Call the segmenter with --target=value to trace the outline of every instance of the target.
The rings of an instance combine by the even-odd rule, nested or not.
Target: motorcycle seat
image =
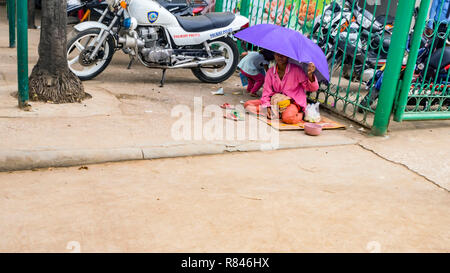
[[[180,25],[185,31],[190,32],[200,32],[210,30],[217,28],[222,28],[227,26],[231,24],[231,22],[235,19],[235,15],[230,12],[212,12],[204,15],[198,16],[183,16],[175,15]]]
[[[441,48],[436,50],[432,55],[430,59],[430,66],[436,70],[438,70],[437,69],[440,63],[441,67],[441,68],[445,66],[450,63],[450,48],[446,47],[445,49]],[[443,56],[441,61],[441,55],[443,55]],[[442,53],[443,50],[445,50],[443,54]]]

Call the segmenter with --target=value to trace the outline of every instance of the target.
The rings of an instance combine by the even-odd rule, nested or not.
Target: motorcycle
[[[190,0],[182,0],[175,2],[177,1],[171,0],[157,0],[158,3],[166,9],[172,13],[175,14],[182,16],[190,16],[201,15],[202,11],[209,5],[203,0],[195,2],[193,2]]]
[[[69,23],[75,21],[76,23],[80,23],[86,21],[97,21],[102,22],[104,19],[106,24],[111,21],[112,17],[111,14],[106,11],[108,8],[108,4],[103,0],[81,0],[73,2],[73,4],[69,3],[67,9],[68,19],[73,18],[74,20],[70,21],[69,19]],[[201,14],[201,13],[208,4],[203,0],[195,2],[191,2],[191,0],[181,0],[177,1],[171,0],[156,0],[159,4],[174,14],[182,16],[192,16]]]
[[[367,78],[363,72],[379,68],[384,65],[387,57],[387,53],[390,43],[391,34],[390,29],[385,27],[374,18],[373,14],[368,11],[361,8],[357,2],[346,1],[336,1],[326,6],[322,17],[315,20],[313,32],[318,45],[323,49],[326,54],[331,74],[340,70],[342,65],[343,76],[350,79],[350,74],[353,80],[361,78],[359,77]]]
[[[103,0],[82,0],[80,1],[68,2],[67,10],[68,20],[69,24],[73,22],[77,23],[82,22],[89,20],[93,20],[96,21],[102,18],[102,20],[110,18],[105,10],[107,10],[108,4]],[[72,18],[75,20],[70,20]]]
[[[335,38],[339,31],[339,26],[344,26],[351,18],[351,14],[349,8],[341,9],[345,8],[339,3],[335,1],[324,8],[323,16],[319,16],[314,23],[313,32],[313,39],[322,49],[327,54],[327,58],[329,56],[334,44]]]
[[[447,47],[438,49],[432,52],[432,41],[422,36],[421,46],[419,50],[410,93],[412,96],[415,89],[418,88],[423,84],[428,85],[428,91],[422,91],[422,95],[430,95],[433,89],[435,94],[442,93],[450,87],[447,81],[447,75],[449,75],[450,65],[450,43],[447,41]],[[367,84],[367,89],[373,89],[361,101],[360,105],[367,107],[371,107],[378,98],[383,79],[384,71],[384,67],[376,72],[375,75]],[[440,103],[439,99],[431,102],[424,100],[419,101],[419,105],[426,107],[430,104],[435,105]],[[407,105],[413,106],[417,105],[417,101],[415,97],[408,100]],[[447,106],[450,105],[450,99],[445,99],[441,105]],[[403,77],[403,73],[406,68],[406,62],[403,63],[400,77]],[[410,35],[407,46],[407,50],[409,53],[410,40],[412,35]],[[432,82],[438,82],[434,88]],[[359,107],[359,113],[364,111]]]
[[[371,33],[365,29],[362,29],[358,40],[358,36],[359,26],[349,27],[350,33],[344,32],[340,33],[336,50],[333,71],[339,70],[343,64],[342,68],[344,77],[353,81],[359,81],[362,76],[362,81],[365,82],[368,80],[368,76],[373,75],[373,72],[386,64],[388,50],[390,45],[391,35],[390,33]],[[328,60],[330,68],[333,63],[333,56],[330,56]],[[346,38],[349,38],[346,45]],[[343,62],[341,60],[345,58]]]
[[[194,75],[200,80],[207,83],[219,83],[228,79],[235,72],[238,62],[238,47],[232,34],[249,26],[249,20],[245,17],[231,13],[209,13],[199,16],[177,16],[171,13],[154,0],[107,0],[109,9],[114,12],[114,17],[109,25],[91,21],[80,23],[74,27],[77,34],[68,42],[67,51],[69,69],[82,80],[89,80],[100,74],[109,64],[115,51],[121,49],[130,56],[130,66],[135,59],[139,60],[145,67],[163,69],[161,85],[164,85],[166,69],[190,68]]]

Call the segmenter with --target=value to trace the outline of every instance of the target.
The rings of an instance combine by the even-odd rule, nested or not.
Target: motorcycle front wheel
[[[98,37],[100,33],[100,29],[89,29],[85,31],[79,32],[72,38],[68,41],[67,48],[67,57],[69,69],[83,81],[89,80],[94,78],[102,72],[109,64],[115,51],[113,39],[109,36],[102,45],[99,50],[96,57],[92,60],[89,59],[90,53],[94,50],[95,46],[94,42]]]
[[[226,80],[231,77],[236,70],[238,63],[238,49],[236,43],[232,38],[228,37],[222,37],[215,40],[209,42],[209,46],[212,51],[220,51],[222,56],[225,58],[225,64],[220,67],[209,68],[203,67],[193,68],[192,71],[197,78],[203,82],[208,83],[220,83]]]

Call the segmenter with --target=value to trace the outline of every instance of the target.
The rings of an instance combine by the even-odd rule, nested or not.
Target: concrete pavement
[[[4,18],[0,19],[0,205],[2,209],[0,216],[0,252],[71,252],[73,247],[82,252],[326,252],[450,252],[450,197],[450,176],[448,156],[450,121],[433,121],[392,123],[388,138],[371,137],[359,126],[344,120],[348,130],[325,131],[320,137],[309,137],[300,131],[279,133],[280,147],[287,150],[259,152],[265,141],[246,138],[239,140],[175,140],[171,131],[177,118],[171,116],[171,110],[182,104],[194,110],[193,97],[202,98],[203,105],[239,104],[240,100],[251,99],[248,95],[232,95],[240,89],[237,75],[221,85],[202,84],[187,70],[169,71],[165,88],[158,88],[160,73],[137,65],[126,71],[127,57],[118,53],[109,68],[95,80],[84,83],[86,91],[94,97],[79,104],[58,105],[32,102],[32,112],[24,112],[16,108],[16,100],[11,95],[16,89],[15,49],[7,49],[7,35]],[[38,30],[30,30],[30,71],[37,59]],[[224,87],[227,96],[214,96],[209,93]],[[112,161],[126,162],[86,165]],[[226,120],[224,127],[236,123]],[[268,127],[255,120],[264,130]]]
[[[71,252],[74,245],[80,252],[450,252],[450,197],[448,192],[402,166],[388,161],[356,145],[341,146],[191,157],[90,165],[86,168],[65,168],[7,173],[0,173],[0,231],[3,235],[0,239],[0,252]]]

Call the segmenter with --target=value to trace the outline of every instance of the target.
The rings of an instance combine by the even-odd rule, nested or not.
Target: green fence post
[[[420,46],[427,19],[429,9],[431,0],[422,0],[420,6],[419,12],[415,24],[413,36],[411,41],[410,50],[406,67],[397,103],[397,106],[394,113],[394,120],[398,122],[402,121],[402,119],[406,106],[408,99],[409,92],[412,80]]]
[[[415,1],[407,0],[399,0],[397,8],[397,12],[394,23],[395,26],[392,35],[391,46],[389,50],[381,88],[372,129],[372,134],[378,136],[383,136],[387,131],[397,88],[403,59],[412,18],[415,5]]]
[[[7,3],[7,11],[9,26],[9,46],[10,48],[14,48],[15,46],[15,20],[16,16],[15,5],[15,0],[8,0]]]
[[[215,5],[215,10],[213,11],[218,12],[223,12],[223,1],[225,0],[216,0]]]
[[[241,15],[247,17],[248,19],[249,15],[250,5],[250,0],[241,0],[240,7],[240,13]]]
[[[28,39],[27,7],[27,0],[17,0],[17,37],[18,41],[17,48],[17,55],[18,77],[18,100],[20,109],[26,106],[29,99],[28,86]]]
[[[250,5],[250,0],[241,0],[240,3],[240,15],[247,17],[250,21],[251,21],[251,18],[248,18],[249,17]],[[247,48],[243,48],[241,41],[238,41],[238,49],[240,54],[241,54],[246,51],[247,51]],[[228,1],[230,0],[226,0]]]

